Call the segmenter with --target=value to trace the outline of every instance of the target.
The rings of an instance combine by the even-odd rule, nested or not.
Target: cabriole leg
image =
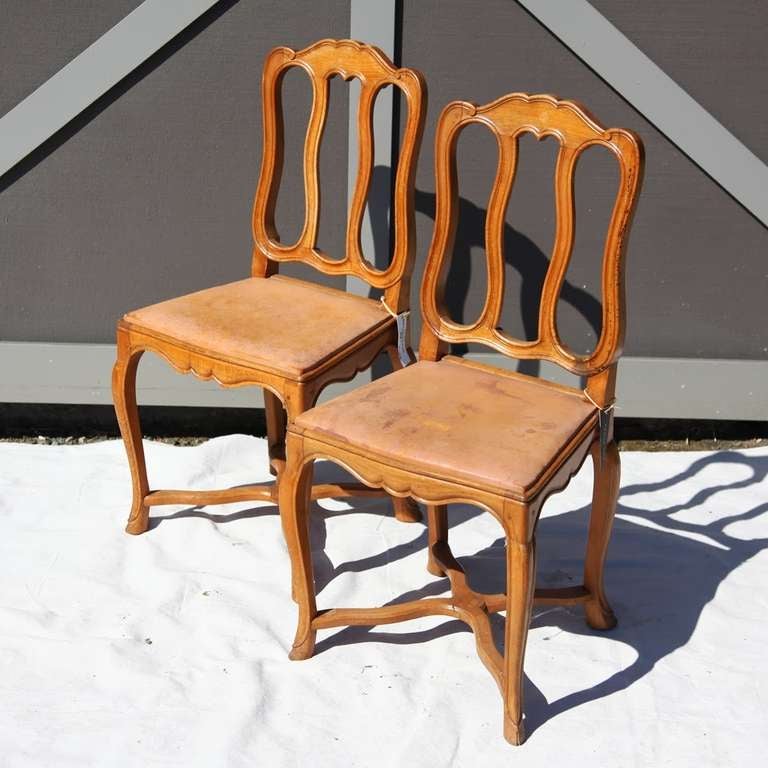
[[[413,499],[409,497],[399,497],[391,496],[395,518],[401,522],[412,523],[421,522],[422,516],[417,502]]]
[[[286,415],[281,399],[268,389],[263,389],[265,412],[269,460],[270,464],[269,468],[272,475],[277,476],[278,472],[275,462],[285,461]]]
[[[594,472],[593,498],[590,517],[584,576],[584,583],[591,596],[585,604],[586,621],[592,629],[607,630],[613,628],[617,621],[605,595],[604,584],[604,566],[612,528],[619,491],[620,479],[620,461],[618,447],[614,440],[606,446],[605,454],[601,462],[599,443],[594,443],[591,449]]]
[[[280,479],[279,496],[279,506],[283,529],[291,561],[293,599],[298,605],[299,614],[297,631],[293,647],[289,655],[292,660],[308,659],[313,654],[316,632],[310,625],[316,614],[315,587],[309,533],[309,518],[313,461],[304,463],[301,438],[290,434],[287,443],[287,460],[285,469]]]
[[[525,739],[523,719],[523,664],[532,608],[535,573],[535,538],[526,543],[520,543],[507,534],[507,593],[504,668],[504,735],[507,741],[514,745],[521,745]]]
[[[128,459],[132,481],[132,505],[125,531],[131,534],[141,534],[147,530],[149,509],[143,502],[149,490],[136,395],[136,375],[138,364],[143,351],[131,351],[128,334],[124,331],[118,330],[118,357],[113,369],[112,382],[113,401],[121,433]]]

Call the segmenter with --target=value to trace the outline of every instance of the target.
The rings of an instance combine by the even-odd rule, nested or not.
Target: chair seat
[[[445,358],[439,362],[422,361],[300,414],[291,430],[317,440],[439,479],[461,482],[473,487],[521,500],[529,500],[581,443],[593,434],[598,412],[580,391],[525,376],[461,361],[457,358]]]
[[[353,349],[387,330],[395,322],[380,302],[331,288],[279,275],[268,278],[251,278],[211,288],[153,305],[128,313],[123,320],[130,328],[185,348],[246,367],[267,371],[299,381],[309,379],[337,355],[344,356]]]

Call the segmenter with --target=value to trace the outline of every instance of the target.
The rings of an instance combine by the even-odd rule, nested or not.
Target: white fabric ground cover
[[[502,738],[501,701],[495,684],[475,654],[472,636],[461,623],[436,617],[388,627],[332,630],[321,633],[314,659],[291,663],[286,656],[295,630],[295,608],[289,597],[289,565],[276,510],[270,505],[241,504],[201,509],[153,508],[153,528],[134,538],[122,532],[129,505],[129,476],[121,443],[113,441],[79,446],[0,445],[0,766],[21,766],[539,766],[562,761],[573,766],[724,766],[763,764],[768,747],[765,652],[768,513],[768,449],[713,453],[624,453],[621,503],[610,551],[606,582],[621,624],[610,634],[588,630],[578,609],[535,610],[526,659],[527,744],[513,749]],[[315,510],[312,531],[321,607],[375,605],[398,598],[443,594],[447,583],[425,572],[425,527],[397,523],[384,500],[353,501],[351,505],[330,500]],[[264,440],[233,435],[190,448],[146,443],[153,487],[224,487],[268,479]],[[591,484],[589,461],[567,491],[549,500],[539,531],[539,583],[577,583]],[[478,589],[502,591],[504,560],[500,528],[490,515],[467,507],[451,507],[451,542]],[[324,478],[339,474],[328,464],[317,467]]]

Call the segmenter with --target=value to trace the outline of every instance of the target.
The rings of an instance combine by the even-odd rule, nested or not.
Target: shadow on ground
[[[766,547],[766,539],[741,540],[726,533],[726,528],[736,522],[750,520],[768,511],[768,502],[747,509],[712,507],[709,524],[685,523],[674,516],[705,504],[722,491],[744,488],[764,481],[768,473],[768,456],[751,456],[733,452],[721,452],[694,459],[686,470],[660,481],[626,486],[621,491],[605,578],[620,625],[607,634],[588,629],[580,607],[535,609],[531,627],[550,626],[576,634],[601,634],[636,650],[636,661],[595,686],[549,702],[531,680],[526,680],[526,722],[529,735],[544,722],[567,710],[627,688],[649,673],[660,660],[688,643],[704,609],[727,576]],[[564,578],[579,579],[589,511],[588,505],[568,513],[542,519],[538,531],[539,552],[538,583],[543,586],[562,584]],[[462,622],[450,620],[423,632],[384,633],[363,627],[349,627],[319,641],[316,653],[344,644],[375,642],[402,644],[427,642],[443,635],[470,631]],[[663,498],[671,489],[713,467],[744,468],[748,477],[701,489],[684,502],[649,511],[633,504],[633,497],[646,493]],[[489,547],[461,560],[473,588],[484,593],[504,592],[505,555],[503,537]],[[363,560],[333,566],[321,555],[316,565],[319,588],[341,573],[379,567],[426,547],[426,533],[423,529],[409,544],[372,555]],[[443,594],[448,588],[447,579],[435,579],[390,601],[396,603]],[[450,527],[464,524],[483,512],[466,506],[451,507]],[[324,515],[315,514],[312,530],[314,552],[322,551],[325,540]],[[503,618],[497,615],[492,623],[497,644],[503,651]]]
[[[737,521],[748,521],[768,511],[768,502],[746,509],[711,508],[709,524],[686,523],[674,516],[705,504],[722,491],[744,488],[762,482],[768,475],[768,456],[754,456],[725,451],[697,458],[685,470],[659,481],[622,487],[605,578],[620,625],[604,636],[633,648],[638,656],[633,663],[596,685],[550,702],[529,678],[525,690],[527,730],[529,734],[544,722],[567,710],[627,688],[651,671],[658,661],[687,644],[704,609],[727,576],[766,547],[766,539],[742,540],[729,535],[725,529]],[[427,534],[423,524],[412,525],[413,538],[406,543],[371,554],[364,559],[334,565],[325,554],[327,518],[344,514],[393,514],[389,503],[359,505],[351,498],[351,510],[330,512],[315,505],[310,528],[318,593],[338,575],[382,567],[423,550],[426,565]],[[589,511],[589,506],[541,520],[538,531],[538,583],[548,586],[579,579]],[[374,628],[358,627],[344,628],[318,641],[316,653],[341,645],[369,642],[396,644],[424,643],[442,636],[470,630],[460,621],[450,620],[426,631],[395,633],[376,632]],[[472,587],[484,593],[504,592],[505,553],[503,537],[486,548],[460,560],[467,571]],[[701,489],[685,501],[651,511],[633,504],[633,497],[645,494],[645,506],[656,495],[661,498],[680,484],[713,467],[747,470],[747,477]],[[587,628],[580,608],[535,608],[531,627],[550,626],[576,634],[603,634]],[[152,521],[151,528],[170,520],[197,516],[218,523],[277,514],[275,506],[267,505],[218,516],[193,507]],[[428,578],[428,582],[390,601],[396,603],[443,594],[449,589],[447,579]],[[484,513],[478,508],[451,505],[448,518],[452,529]],[[344,478],[341,469],[323,461],[315,465],[315,482],[332,482]],[[503,652],[503,616],[493,618],[494,636]]]

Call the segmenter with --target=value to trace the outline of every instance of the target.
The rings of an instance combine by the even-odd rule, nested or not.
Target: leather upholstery
[[[331,288],[278,275],[267,278],[251,278],[211,288],[136,310],[125,315],[124,320],[131,328],[194,351],[216,350],[216,357],[239,365],[268,371],[300,381],[310,378],[327,361],[340,353],[346,356],[356,346],[389,329],[395,322],[380,302]]]
[[[527,501],[540,479],[550,478],[575,446],[570,445],[580,433],[591,440],[598,411],[579,391],[522,375],[465,362],[457,358],[445,358],[438,362],[421,361],[300,414],[290,430],[352,451],[435,478],[454,481]]]

